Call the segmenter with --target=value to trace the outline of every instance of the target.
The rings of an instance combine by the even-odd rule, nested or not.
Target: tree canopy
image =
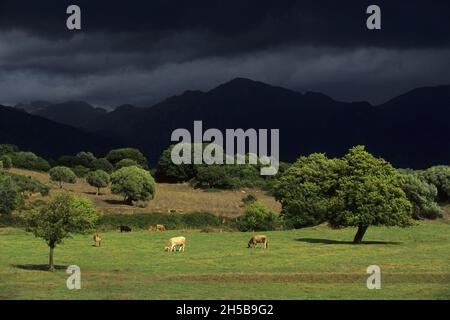
[[[282,213],[288,226],[297,228],[309,225],[315,225],[327,221],[332,227],[357,227],[358,231],[354,239],[354,243],[360,243],[368,227],[374,225],[397,226],[405,227],[413,224],[411,213],[412,206],[402,188],[404,182],[401,174],[387,162],[368,153],[363,146],[358,146],[349,150],[348,154],[340,159],[329,159],[323,154],[313,154],[308,157],[301,157],[295,164],[291,166],[279,180],[276,186],[275,197],[282,203]]]
[[[59,183],[60,188],[64,187],[63,186],[63,183],[75,183],[77,178],[74,172],[69,168],[61,166],[59,166],[52,168],[49,172],[50,178],[51,180]]]
[[[146,201],[154,198],[156,185],[153,178],[149,172],[136,166],[122,168],[114,172],[111,176],[111,191],[115,194],[123,195],[126,203],[132,205],[134,201],[140,201],[138,200]]]
[[[101,187],[102,188],[104,188],[108,186],[110,182],[110,177],[108,173],[102,170],[97,170],[89,173],[86,178],[87,183],[92,186],[96,188],[97,188],[97,195],[99,195]]]
[[[41,238],[46,242],[50,249],[49,258],[49,270],[54,270],[54,263],[53,256],[54,248],[66,238],[70,237],[72,234],[83,233],[94,227],[98,217],[92,202],[88,199],[80,198],[67,194],[57,195],[52,201],[47,203],[38,209],[29,211],[24,214],[24,218],[27,224],[27,228],[37,237]]]

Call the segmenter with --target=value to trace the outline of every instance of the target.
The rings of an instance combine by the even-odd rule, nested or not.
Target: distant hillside
[[[68,102],[54,104],[46,102],[34,102],[28,105],[22,104],[17,105],[16,107],[24,110],[31,114],[40,116],[50,120],[75,127],[81,127],[107,113],[105,109],[95,107],[85,102],[79,101],[70,101]]]
[[[345,103],[337,101],[321,93],[308,92],[304,94],[290,90],[243,78],[237,78],[208,92],[188,91],[178,96],[171,97],[149,108],[139,108],[128,105],[122,106],[111,112],[90,113],[81,120],[70,120],[73,125],[95,134],[109,137],[116,141],[124,141],[126,145],[139,148],[149,157],[151,165],[156,163],[162,151],[170,145],[170,138],[172,131],[178,128],[186,128],[192,130],[194,120],[203,120],[204,129],[217,128],[223,130],[230,128],[253,128],[280,129],[280,145],[281,161],[293,161],[301,155],[306,155],[315,152],[324,152],[331,156],[341,156],[353,145],[363,144],[367,146],[368,150],[392,162],[399,167],[423,168],[436,164],[450,164],[450,133],[448,121],[450,117],[450,86],[419,88],[395,98],[385,104],[373,106],[366,102]],[[67,110],[71,109],[71,105],[59,109],[62,114]],[[40,112],[42,116],[51,117],[44,112]]]
[[[55,159],[64,154],[74,154],[83,150],[89,150],[101,154],[103,154],[112,148],[120,145],[119,143],[110,138],[104,138],[98,135],[86,133],[75,128],[48,120],[40,117],[28,114],[15,108],[0,106],[0,143],[9,143],[17,145],[22,149],[32,151],[44,157]]]
[[[293,161],[300,155],[304,155],[314,152],[325,152],[332,156],[342,155],[352,146],[365,143],[370,151],[391,161],[397,166],[418,168],[427,167],[435,164],[450,163],[450,133],[448,121],[450,117],[450,86],[444,86],[416,89],[379,106],[373,106],[366,102],[346,103],[336,101],[324,94],[308,92],[304,94],[247,79],[237,78],[208,92],[188,91],[181,95],[172,97],[147,109],[139,109],[114,115],[115,111],[108,114],[109,121],[99,122],[87,129],[126,141],[141,149],[150,156],[150,160],[154,163],[163,149],[169,145],[171,132],[177,128],[192,128],[193,120],[202,120],[205,128],[218,128],[222,130],[229,128],[280,128],[281,159],[285,161]]]

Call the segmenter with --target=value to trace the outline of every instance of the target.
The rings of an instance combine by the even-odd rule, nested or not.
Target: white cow
[[[165,246],[165,251],[171,252],[176,251],[176,248],[179,247],[178,251],[182,251],[181,250],[184,252],[186,244],[186,238],[184,237],[174,237],[170,239],[166,247]]]

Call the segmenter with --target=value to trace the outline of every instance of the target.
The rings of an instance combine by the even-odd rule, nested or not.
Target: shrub
[[[14,167],[36,171],[41,171],[45,172],[49,171],[50,167],[49,163],[44,159],[37,156],[31,152],[17,152],[9,155],[11,157],[12,163]]]
[[[6,155],[4,155],[0,157],[0,169],[4,169],[7,170],[11,168],[12,166],[12,161],[10,157]]]
[[[278,223],[278,218],[276,214],[269,209],[265,207],[262,203],[258,201],[254,201],[245,207],[245,212],[243,216],[238,219],[238,229],[241,231],[263,231],[276,230]]]
[[[86,177],[90,170],[90,169],[81,165],[78,165],[72,168],[71,169],[76,175],[78,178],[82,178]]]
[[[113,172],[114,168],[112,164],[106,159],[104,158],[99,158],[101,159],[96,159],[91,162],[91,169],[95,171],[96,170],[102,170],[110,174],[111,173]]]
[[[140,167],[136,161],[131,159],[123,159],[121,160],[115,164],[115,169],[117,170],[125,167],[136,166]]]
[[[28,176],[16,175],[17,174],[8,173],[8,176],[10,176],[12,181],[20,193],[27,192],[35,193],[39,193],[43,196],[47,196],[50,192],[50,188],[46,185],[42,183],[38,180],[32,177]]]
[[[435,166],[430,168],[419,173],[420,176],[429,183],[434,185],[437,189],[438,192],[436,201],[450,201],[450,166]]]
[[[443,211],[440,207],[435,201],[437,198],[437,189],[434,185],[427,183],[424,179],[420,178],[418,174],[413,172],[404,172],[403,170],[404,180],[403,189],[413,206],[413,218],[416,219],[425,218],[430,219],[434,219],[442,216]]]
[[[15,209],[19,202],[19,194],[17,188],[14,184],[10,176],[0,175],[0,214],[9,214]]]
[[[51,169],[49,173],[50,177],[51,180],[59,183],[60,188],[64,187],[63,186],[63,183],[76,183],[76,176],[70,168],[59,166]]]
[[[138,150],[134,148],[121,148],[119,149],[112,150],[107,154],[106,158],[109,162],[115,165],[120,161],[124,159],[129,159],[134,160],[137,164],[143,168],[147,169],[148,165],[146,157]]]

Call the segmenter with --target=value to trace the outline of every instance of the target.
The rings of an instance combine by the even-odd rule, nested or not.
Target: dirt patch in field
[[[142,274],[132,273],[125,271],[124,272],[102,273],[103,278],[110,276],[116,278],[119,274],[122,279],[130,278],[142,277],[147,281],[175,281],[198,282],[240,282],[249,283],[272,282],[296,282],[319,283],[354,282],[360,282],[365,283],[369,275],[360,273],[333,273],[277,274],[270,273],[246,274],[201,274],[179,275],[159,275],[147,276]],[[410,274],[382,274],[382,282],[391,283],[448,283],[450,286],[450,273],[412,273]]]

